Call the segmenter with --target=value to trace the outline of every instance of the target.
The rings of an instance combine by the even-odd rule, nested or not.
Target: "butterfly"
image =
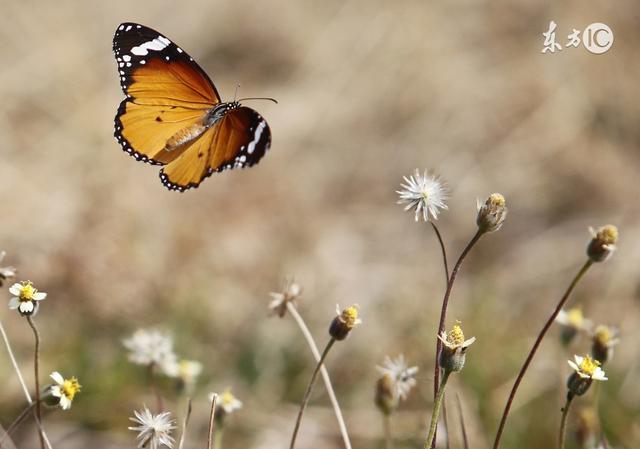
[[[198,187],[202,181],[213,173],[228,169],[249,167],[259,162],[269,148],[271,141],[271,131],[265,119],[255,110],[241,105],[240,101],[222,102],[216,87],[208,76],[193,59],[177,45],[155,30],[136,23],[122,23],[116,30],[113,41],[113,49],[118,67],[121,87],[126,97],[120,104],[115,119],[114,136],[124,150],[139,161],[162,166],[160,177],[164,186],[171,190],[183,191]]]

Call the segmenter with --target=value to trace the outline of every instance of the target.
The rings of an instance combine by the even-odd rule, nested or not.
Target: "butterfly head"
[[[234,102],[220,103],[216,105],[208,111],[206,116],[204,120],[204,123],[207,128],[212,126],[228,113],[230,111],[239,107],[240,107],[240,103],[237,101],[232,101]]]

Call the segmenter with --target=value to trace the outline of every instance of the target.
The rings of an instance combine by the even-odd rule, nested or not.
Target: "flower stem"
[[[434,442],[438,421],[440,410],[443,400],[446,384],[450,374],[450,371],[445,370],[443,374],[442,381],[439,389],[437,393],[434,405],[429,432],[429,433],[425,442],[424,449],[429,449]]]
[[[345,446],[345,449],[351,449],[351,445],[345,422],[336,396],[332,386],[329,374],[325,366],[323,364],[320,369],[320,373],[322,377],[336,416]],[[320,361],[321,356],[314,340],[304,321],[293,303],[289,301],[286,303],[287,309],[293,317],[300,329],[308,344],[316,362]]]
[[[159,413],[163,412],[164,408],[164,402],[161,394],[156,382],[155,371],[156,365],[153,361],[152,363],[148,365],[148,377],[150,386],[154,396],[155,396],[157,408]]]
[[[6,438],[10,436],[10,435],[23,421],[34,408],[37,403],[33,402],[27,406],[14,420],[7,429],[0,439],[0,447],[1,447]]]
[[[179,442],[178,449],[183,449],[186,436],[187,429],[192,411],[192,402],[191,397],[187,398],[187,408],[183,422],[182,430]]]
[[[34,322],[32,316],[26,316],[27,320],[33,331],[35,339],[34,362],[35,390],[35,405],[36,403],[35,412],[36,422],[42,425],[41,414],[40,383],[39,382],[39,364],[40,342],[41,340],[40,335]],[[45,445],[44,440],[42,427],[40,426],[38,434],[39,436],[41,449],[45,449]]]
[[[224,432],[224,428],[223,426],[219,426],[214,436],[214,438],[213,449],[221,449],[222,447],[222,443]]]
[[[392,443],[391,424],[391,415],[386,413],[384,414],[383,415],[383,422],[385,438],[385,449],[392,449],[393,445]]]
[[[515,381],[505,406],[493,446],[493,449],[498,449],[508,415],[516,393],[521,382],[534,356],[546,333],[553,323],[556,317],[567,301],[571,293],[577,284],[587,271],[592,264],[592,260],[588,259],[574,278],[557,305],[555,309],[547,321],[537,337]]]
[[[443,300],[439,325],[437,334],[439,335],[443,332],[445,324],[449,298],[458,272],[462,264],[463,260],[484,233],[479,230],[476,233],[464,249],[458,259],[448,280],[447,286]],[[440,372],[440,353],[442,349],[442,344],[439,338],[436,338],[436,350],[434,376],[434,399],[438,390]]]
[[[336,340],[332,337],[325,348],[320,358],[312,375],[299,410],[291,440],[290,449],[294,449],[297,436],[303,415],[309,401],[318,373],[323,365],[325,359]]]
[[[566,436],[566,427],[568,414],[571,403],[574,396],[570,394],[567,398],[566,404],[562,410],[561,424],[559,433],[558,448],[560,449],[564,449],[565,442]]]
[[[28,404],[34,404],[25,381],[22,375],[14,355],[7,335],[1,321],[0,322],[0,333],[2,334],[3,340],[5,345],[14,369],[18,378],[20,384],[22,388]],[[35,422],[43,435],[48,449],[51,449],[51,445],[43,428],[42,427],[40,422]]]
[[[430,222],[439,242],[441,249],[443,260],[443,264],[445,272],[445,285],[448,284],[449,276],[449,271],[446,250],[441,234],[436,224],[432,220]]]
[[[210,414],[209,428],[208,430],[207,449],[212,449],[212,444],[214,432],[215,422],[215,414],[218,397],[218,395],[214,393],[213,395]]]

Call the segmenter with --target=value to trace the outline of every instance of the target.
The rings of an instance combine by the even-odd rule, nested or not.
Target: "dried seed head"
[[[615,250],[619,235],[618,229],[612,225],[607,225],[600,228],[596,231],[590,228],[590,232],[592,235],[592,239],[589,243],[587,249],[587,256],[594,262],[603,262],[607,260]]]

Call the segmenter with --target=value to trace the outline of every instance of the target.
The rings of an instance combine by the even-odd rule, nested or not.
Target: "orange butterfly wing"
[[[180,157],[174,160],[161,170],[160,176],[163,183],[168,189],[181,191],[196,187],[207,177],[213,173],[228,169],[249,167],[257,163],[264,155],[270,146],[271,138],[270,129],[263,117],[251,108],[240,106],[236,103],[227,103],[229,111],[199,138],[187,145]]]
[[[119,26],[114,37],[114,51],[118,65],[122,88],[127,97],[120,105],[115,120],[115,137],[125,151],[140,160],[158,165],[164,165],[179,157],[187,148],[179,147],[171,151],[165,149],[168,140],[182,130],[198,124],[210,108],[221,101],[212,82],[203,70],[181,49],[161,34],[147,27],[131,23],[125,23]]]

